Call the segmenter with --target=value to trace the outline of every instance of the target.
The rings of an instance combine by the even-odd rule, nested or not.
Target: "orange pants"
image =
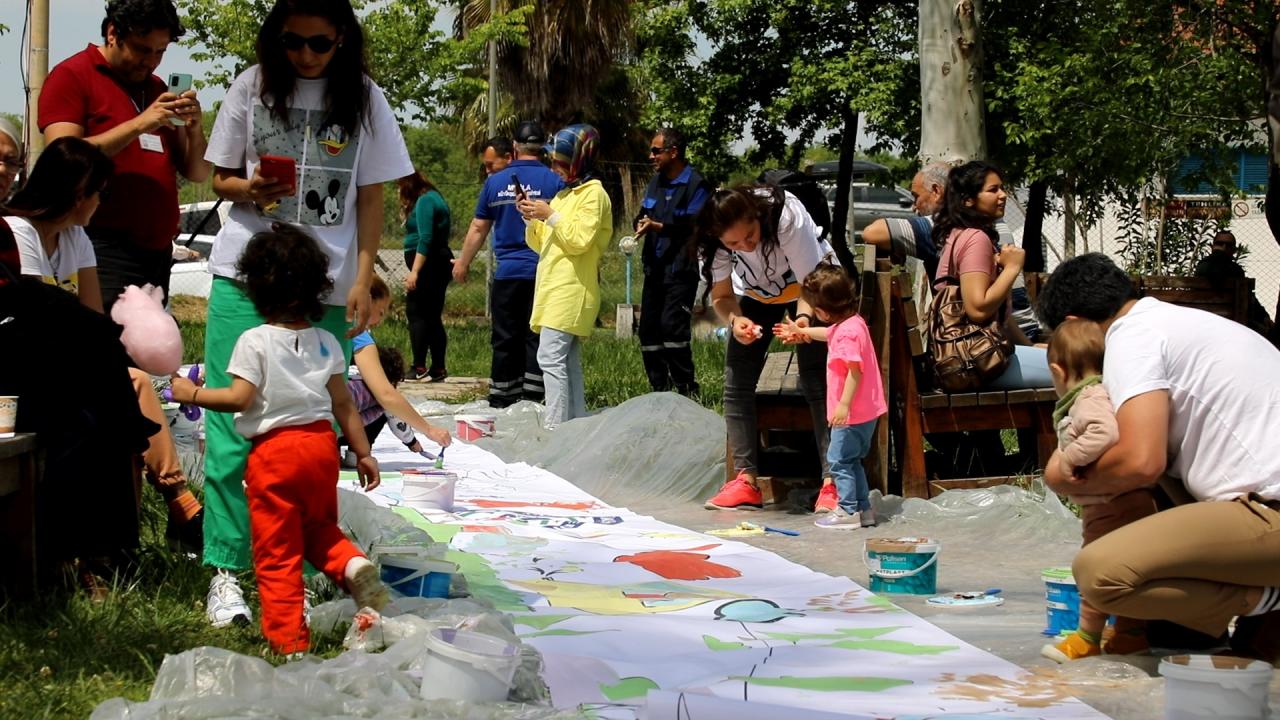
[[[305,559],[345,589],[344,571],[349,560],[363,555],[344,535],[337,525],[337,481],[339,466],[335,433],[329,420],[323,420],[300,426],[279,428],[254,438],[245,473],[246,495],[249,508],[253,559],[260,598],[262,631],[274,651],[283,654],[309,650],[309,631],[304,620],[303,563]]]

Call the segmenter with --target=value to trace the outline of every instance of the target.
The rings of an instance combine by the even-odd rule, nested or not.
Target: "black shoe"
[[[1234,656],[1260,660],[1274,664],[1280,657],[1280,612],[1274,611],[1257,616],[1237,617],[1235,629],[1230,638],[1230,648]]]
[[[200,556],[203,552],[203,507],[188,521],[180,525],[175,525],[171,516],[166,527],[165,537],[169,548],[172,552]]]
[[[426,368],[421,366],[411,368],[410,375],[413,380],[421,381],[428,378],[429,374]]]
[[[438,382],[447,378],[448,374],[446,370],[441,368],[442,369],[433,369],[427,372],[431,382]]]

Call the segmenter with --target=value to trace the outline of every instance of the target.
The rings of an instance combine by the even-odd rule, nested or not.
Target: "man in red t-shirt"
[[[203,158],[206,146],[200,105],[193,90],[178,96],[167,91],[167,84],[153,74],[169,45],[185,33],[171,0],[110,0],[102,26],[104,45],[92,45],[58,64],[49,75],[39,97],[38,124],[48,142],[63,136],[83,137],[103,150],[115,162],[115,170],[102,196],[101,204],[86,229],[94,245],[104,307],[108,311],[125,286],[148,283],[168,290],[173,241],[178,229],[177,186],[175,171],[192,182],[204,182],[212,168]]]

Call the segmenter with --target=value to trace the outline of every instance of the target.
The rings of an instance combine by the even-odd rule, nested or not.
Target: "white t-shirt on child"
[[[46,255],[37,230],[24,218],[9,216],[4,218],[14,234],[20,256],[21,274],[40,277],[47,284],[56,286],[78,295],[79,285],[79,272],[84,269],[96,267],[96,256],[90,240],[82,227],[72,226],[60,232],[57,247],[52,255]]]
[[[1167,390],[1170,398],[1167,474],[1182,480],[1196,500],[1227,500],[1253,492],[1272,500],[1280,499],[1280,452],[1276,451],[1275,436],[1280,424],[1280,353],[1260,335],[1241,324],[1204,312],[1145,298],[1135,303],[1127,314],[1113,322],[1106,335],[1103,381],[1118,412],[1126,401],[1150,391]]]
[[[303,425],[319,420],[329,420],[333,418],[332,402],[326,386],[332,376],[343,374],[346,364],[341,345],[333,335],[324,329],[313,327],[297,330],[264,324],[248,330],[237,340],[227,369],[228,373],[252,383],[257,390],[249,408],[235,416],[236,430],[249,440],[276,428]]]
[[[237,279],[236,262],[253,233],[270,230],[274,221],[290,222],[311,234],[329,257],[329,275],[336,285],[326,302],[331,305],[345,305],[357,272],[357,189],[398,179],[414,172],[399,126],[382,90],[369,78],[368,118],[351,133],[326,121],[325,104],[326,79],[297,79],[292,97],[287,99],[287,121],[283,121],[260,100],[260,67],[250,67],[232,83],[220,108],[204,158],[218,167],[244,168],[246,177],[252,177],[262,155],[293,157],[297,171],[297,194],[280,200],[277,206],[264,213],[249,202],[235,202],[211,250],[209,269],[214,276]]]

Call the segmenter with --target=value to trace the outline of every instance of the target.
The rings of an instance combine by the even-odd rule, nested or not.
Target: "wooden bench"
[[[993,476],[973,478],[940,479],[930,476],[925,459],[925,433],[1012,429],[1024,430],[1023,437],[1034,437],[1039,465],[1043,467],[1056,447],[1056,437],[1052,424],[1052,412],[1057,396],[1052,388],[948,394],[932,388],[922,323],[927,315],[925,274],[918,261],[909,260],[909,268],[895,274],[892,279],[890,328],[889,395],[891,423],[895,431],[895,460],[901,476],[901,491],[904,496],[928,498],[947,489],[985,487],[1009,482],[1018,476]]]
[[[1141,276],[1135,280],[1142,296],[1155,298],[1165,302],[1191,308],[1200,309],[1248,325],[1250,300],[1253,295],[1255,280],[1251,278],[1231,278],[1220,281],[1197,277],[1157,276]]]
[[[43,472],[43,457],[34,434],[24,433],[11,438],[0,439],[0,537],[4,538],[4,552],[0,554],[0,576],[10,597],[30,597],[35,591],[37,568],[36,543],[36,485]]]

